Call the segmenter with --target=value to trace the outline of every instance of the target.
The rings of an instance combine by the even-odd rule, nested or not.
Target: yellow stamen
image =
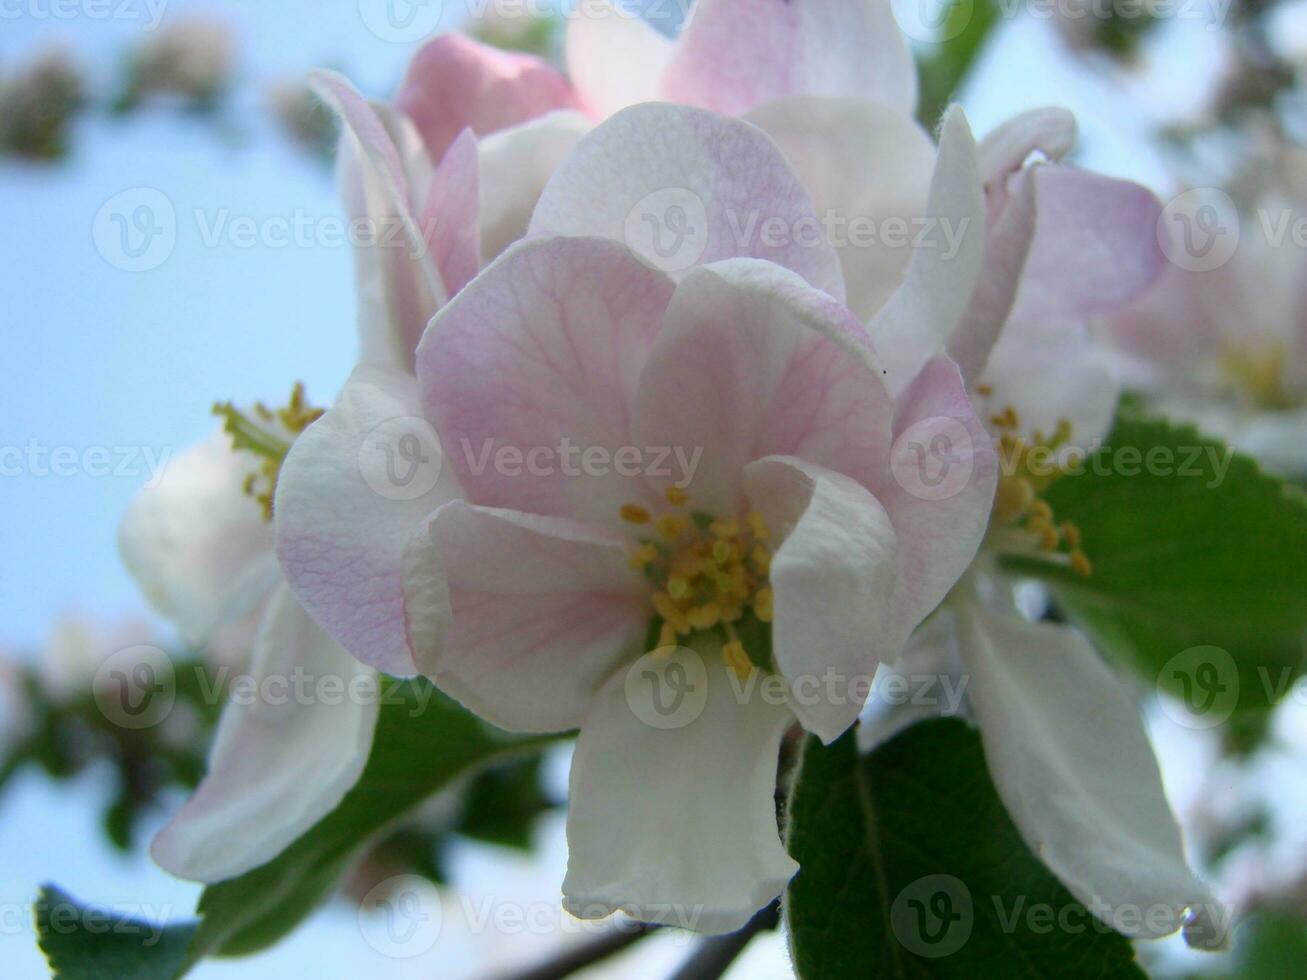
[[[623,521],[636,525],[644,525],[650,522],[651,516],[647,509],[636,504],[627,503],[622,505],[620,509],[620,516]]]
[[[642,570],[656,560],[658,556],[657,548],[648,542],[639,546],[631,555],[629,559],[629,563],[632,568],[636,570]]]
[[[666,490],[665,495],[667,502],[674,506],[682,506],[686,503],[687,497],[685,490],[677,486],[672,486]]]
[[[709,531],[714,537],[725,540],[737,538],[741,529],[738,520],[731,519],[729,520],[720,520],[711,522],[709,526]]]
[[[654,525],[660,536],[669,541],[674,541],[690,527],[690,521],[685,515],[676,513],[663,513],[657,518]]]
[[[736,674],[742,680],[748,677],[753,669],[753,665],[741,643],[733,639],[722,647],[722,654],[727,664]]]
[[[1092,564],[1083,551],[1077,549],[1070,551],[1069,558],[1071,567],[1075,572],[1084,577],[1088,577],[1092,574],[1093,568]]]
[[[770,623],[773,618],[773,611],[774,593],[770,587],[763,587],[756,592],[754,598],[754,611],[759,620],[765,623]]]

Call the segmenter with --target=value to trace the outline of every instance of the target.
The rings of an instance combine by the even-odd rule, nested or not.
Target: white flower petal
[[[119,530],[119,546],[124,563],[155,611],[174,622],[185,643],[207,649],[225,663],[238,663],[247,659],[252,633],[243,626],[261,606],[278,576],[272,554],[273,531],[256,502],[242,490],[246,476],[256,468],[251,459],[233,451],[228,434],[220,432],[168,462],[157,484],[142,489],[128,508]]]
[[[840,258],[848,294],[847,306],[865,323],[878,311],[901,281],[912,253],[909,245],[918,228],[912,222],[925,215],[931,174],[935,164],[935,147],[926,131],[910,117],[875,102],[844,98],[803,96],[771,101],[751,111],[743,118],[763,129],[776,143],[811,195],[817,216],[830,227],[830,236]]]
[[[190,880],[213,882],[233,877],[268,862],[336,807],[361,774],[370,751],[379,705],[373,671],[356,662],[314,624],[284,585],[276,590],[257,639],[251,675],[258,684],[257,697],[249,705],[233,700],[225,706],[209,758],[208,773],[190,799],[153,841],[150,852],[167,871]]]
[[[409,677],[416,672],[406,635],[403,612],[403,551],[411,537],[438,506],[461,495],[455,474],[445,465],[435,433],[422,419],[415,378],[398,369],[364,365],[355,369],[333,408],[298,437],[282,466],[275,503],[278,555],[287,580],[312,617],[358,659],[388,673]]]
[[[1004,803],[1028,845],[1084,905],[1123,932],[1142,938],[1157,938],[1179,927],[1185,907],[1212,903],[1211,895],[1186,864],[1179,830],[1164,795],[1160,774],[1138,710],[1129,693],[1080,633],[1067,627],[1028,623],[1012,611],[987,610],[968,600],[960,606],[960,651],[970,676],[968,691],[981,730],[989,768]],[[1161,932],[1148,915],[1133,914],[1151,909],[1173,910]]]
[[[828,743],[839,737],[857,718],[879,661],[899,655],[891,624],[896,576],[896,537],[887,512],[868,490],[848,477],[791,457],[768,457],[746,467],[746,487],[753,505],[760,511],[776,538],[769,576],[774,593],[773,646],[776,666],[793,688],[794,710],[804,725]]]
[[[906,37],[894,18],[889,0],[697,0],[665,74],[662,87],[664,98],[705,107],[724,114],[739,114],[772,99],[805,94],[859,98],[881,102],[909,117],[915,113],[917,94],[917,73]]]
[[[566,61],[569,77],[589,110],[604,118],[630,105],[657,100],[660,80],[673,50],[673,43],[626,6],[620,7],[608,0],[588,0],[577,6],[567,20]]]
[[[534,209],[547,181],[592,124],[580,112],[559,110],[481,138],[478,142],[480,195],[481,249],[483,261],[489,263],[514,242],[525,236]]]
[[[703,656],[705,672],[691,683],[706,683],[706,691],[687,694],[702,711],[680,727],[654,728],[640,719],[627,695],[626,671],[619,671],[603,688],[583,723],[572,763],[567,831],[569,846],[568,872],[563,885],[565,907],[579,918],[597,918],[621,908],[638,919],[684,926],[702,932],[730,932],[742,926],[754,913],[781,892],[798,867],[781,846],[774,800],[780,739],[793,719],[788,709],[753,697],[743,704],[736,694],[738,683],[714,651]]]
[[[965,312],[979,275],[984,255],[986,213],[978,167],[975,142],[962,110],[954,105],[944,116],[935,171],[925,217],[933,220],[927,240],[914,250],[903,282],[869,324],[871,336],[887,373],[886,379],[891,391],[897,394],[909,384],[920,368],[941,349]]]
[[[518,731],[558,731],[578,727],[594,694],[619,664],[638,656],[651,618],[646,581],[629,566],[629,545],[618,536],[569,520],[474,506],[458,501],[441,508],[408,550],[406,588],[410,629],[419,665],[438,685],[480,715],[505,728]]]

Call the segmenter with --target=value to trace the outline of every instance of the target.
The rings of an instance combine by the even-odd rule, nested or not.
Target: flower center
[[[1227,376],[1257,407],[1273,411],[1293,409],[1299,401],[1290,391],[1286,382],[1287,355],[1284,343],[1273,343],[1255,348],[1230,345],[1221,362]]]
[[[259,468],[247,475],[243,485],[243,491],[260,505],[265,520],[271,521],[276,487],[282,464],[295,438],[323,414],[325,410],[312,407],[307,401],[303,382],[294,384],[287,406],[273,409],[258,401],[249,413],[242,412],[232,402],[216,403],[212,411],[224,420],[224,430],[230,437],[234,451],[247,452],[259,458]]]
[[[769,625],[773,615],[773,594],[768,578],[772,554],[767,542],[771,534],[760,513],[750,510],[743,520],[718,518],[688,508],[685,490],[674,486],[665,493],[669,508],[655,515],[636,503],[622,506],[621,519],[646,533],[637,532],[638,545],[631,554],[630,566],[643,572],[653,586],[652,604],[656,616],[650,634],[654,653],[675,647],[681,638],[697,632],[720,632],[724,638],[722,651],[728,665],[743,679],[756,667],[771,670]]]
[[[1015,529],[1028,545],[1032,542],[1040,552],[1064,555],[1071,568],[1083,577],[1092,574],[1092,565],[1081,547],[1081,533],[1071,521],[1056,522],[1051,505],[1041,496],[1049,487],[1078,464],[1081,454],[1066,448],[1072,436],[1072,424],[1066,419],[1059,420],[1051,437],[1038,430],[1028,437],[1022,435],[1019,416],[1013,407],[991,416],[990,422],[999,432],[1000,473],[991,528],[1003,537]],[[976,389],[987,398],[993,390],[983,385]]]

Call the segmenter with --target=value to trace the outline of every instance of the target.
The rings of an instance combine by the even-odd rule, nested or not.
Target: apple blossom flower
[[[167,23],[132,52],[126,91],[119,102],[124,107],[133,105],[145,98],[160,95],[176,95],[196,106],[209,106],[230,83],[235,68],[236,40],[233,30],[221,21],[199,17],[194,17]]]
[[[743,241],[729,231],[736,209],[797,224],[812,218],[808,197],[774,145],[753,126],[687,107],[647,104],[626,110],[585,136],[542,193],[527,239],[509,248],[439,310],[418,349],[416,379],[395,368],[361,367],[333,408],[298,439],[286,460],[276,499],[278,550],[289,580],[312,615],[355,655],[391,674],[421,672],[495,724],[519,731],[581,730],[572,776],[567,904],[576,914],[592,916],[622,908],[653,920],[693,907],[695,929],[729,931],[777,894],[794,871],[777,832],[772,802],[780,737],[796,721],[830,741],[852,724],[862,704],[855,682],[889,660],[970,563],[988,524],[996,477],[995,455],[951,362],[930,350],[896,399],[866,329],[846,307],[839,259],[826,243]],[[649,651],[675,647],[702,663],[708,699],[696,722],[671,732],[647,727],[624,702],[627,673]],[[699,448],[702,462],[689,479],[611,471],[569,476],[564,467],[513,473],[476,462],[482,447],[513,446],[528,456],[569,444],[610,456],[641,447]],[[358,464],[372,434],[398,419],[430,426],[441,475],[422,496],[378,493]],[[696,188],[707,224],[702,253],[686,268],[659,270],[652,240],[626,223],[633,206],[669,183]],[[912,426],[946,423],[962,435],[954,450],[970,476],[944,500],[909,493],[895,439]],[[938,211],[955,198],[980,203],[974,144],[960,113],[947,119],[932,196]],[[836,697],[741,698],[731,692],[756,672],[791,685],[832,673],[849,687]],[[890,299],[899,318],[936,312]],[[667,837],[668,814],[695,833]],[[902,289],[921,290],[911,274]]]
[[[989,532],[974,563],[928,625],[918,632],[901,664],[885,668],[887,674],[944,673],[965,689],[967,710],[978,725],[997,790],[1026,842],[1080,901],[1120,929],[1116,908],[1170,908],[1175,914],[1127,933],[1152,939],[1178,928],[1187,910],[1206,928],[1217,922],[1214,901],[1186,864],[1183,845],[1133,693],[1106,665],[1081,632],[1069,626],[1029,621],[1018,606],[1014,583],[1000,571],[997,558],[1005,554],[1034,555],[1092,575],[1092,542],[1083,542],[1075,525],[1060,523],[1040,494],[1094,448],[1111,424],[1119,390],[1087,327],[1090,318],[1118,310],[1149,286],[1164,264],[1153,233],[1161,205],[1145,189],[1058,164],[1074,143],[1074,120],[1061,110],[1039,110],[1017,117],[984,139],[979,150],[989,215],[984,271],[968,312],[947,343],[968,379],[971,398],[999,448],[1001,470]],[[878,742],[920,715],[874,701],[859,737],[864,747]]]
[[[1306,196],[1300,160],[1286,154],[1279,178],[1247,204],[1237,219],[1232,208],[1214,205],[1201,190],[1177,197],[1169,221],[1160,227],[1170,255],[1177,259],[1149,292],[1108,321],[1108,338],[1127,358],[1125,374],[1160,412],[1193,422],[1278,471],[1297,476],[1307,475],[1307,318],[1302,309],[1307,280],[1307,249],[1291,237],[1290,224],[1299,219]]]
[[[293,447],[278,491],[278,547],[287,576],[312,615],[359,658],[393,674],[426,673],[474,710],[505,727],[536,732],[580,727],[569,822],[568,908],[587,916],[622,908],[655,920],[692,905],[700,930],[732,929],[779,891],[794,869],[777,842],[772,804],[777,739],[796,720],[829,741],[850,725],[861,699],[759,705],[729,694],[756,673],[792,682],[830,670],[847,677],[893,661],[913,626],[944,600],[933,627],[966,647],[988,753],[1003,795],[1028,842],[1090,907],[1159,903],[1181,911],[1209,897],[1188,869],[1140,721],[1129,696],[1078,632],[1027,623],[1005,597],[992,555],[1018,549],[1091,570],[1074,529],[1054,523],[1031,468],[1036,451],[1086,450],[1110,423],[1117,390],[1091,362],[1084,321],[1123,304],[1152,282],[1160,263],[1150,235],[1157,202],[1143,189],[1057,164],[1074,142],[1070,116],[1051,109],[1016,118],[975,148],[959,112],[945,116],[939,147],[910,117],[916,87],[905,45],[881,3],[835,7],[709,0],[674,44],[627,17],[573,24],[568,63],[585,108],[598,117],[653,96],[745,115],[739,123],[665,105],[628,108],[580,139],[542,187],[528,226],[517,209],[509,249],[481,247],[490,265],[450,299],[423,336],[413,379],[406,364],[361,366],[334,408]],[[708,467],[684,483],[502,472],[474,463],[479,449],[634,448],[649,437],[704,447]],[[709,696],[696,723],[670,733],[640,723],[625,685],[641,652],[679,646],[661,665],[702,666]],[[884,479],[921,464],[908,430],[927,419],[958,422],[972,475],[956,498],[905,518],[902,481]],[[915,219],[956,235],[929,248],[831,241],[764,243],[739,231],[748,213],[793,228],[821,216]],[[429,433],[424,461],[440,476],[420,495],[379,493],[358,466],[374,433],[396,423]],[[662,195],[662,217],[697,202],[701,223],[690,261],[670,263],[641,205]],[[785,388],[781,365],[835,374],[802,387],[834,392],[835,416]],[[776,458],[768,433],[802,428],[780,408],[808,412],[814,446]],[[859,487],[883,508],[894,546],[855,515]],[[779,45],[792,54],[783,73],[727,71]],[[856,465],[837,452],[849,425],[871,442]],[[1013,462],[995,490],[990,440]],[[829,55],[870,46],[887,54],[877,62]],[[975,515],[986,525],[984,553],[972,561]],[[946,539],[914,550],[914,538],[950,527]],[[723,12],[748,7],[753,15],[724,29]],[[670,822],[700,831],[667,840]],[[878,601],[821,602],[820,593]]]
[[[37,663],[37,675],[43,693],[54,702],[64,703],[83,698],[92,693],[98,674],[108,658],[117,651],[134,646],[147,646],[156,643],[153,629],[142,620],[131,619],[108,627],[95,623],[77,615],[65,615],[56,621]]]
[[[339,677],[347,691],[368,688],[372,672],[349,655],[310,620],[282,579],[273,550],[271,495],[283,455],[300,431],[315,417],[298,386],[287,407],[274,411],[260,405],[245,413],[226,405],[227,429],[172,460],[159,483],[141,491],[128,509],[120,529],[120,548],[125,564],[156,611],[173,622],[185,643],[201,650],[217,667],[245,669],[260,685],[270,678],[291,679],[298,670],[310,678]],[[210,753],[208,773],[193,795],[152,842],[151,854],[167,871],[192,880],[218,881],[264,864],[334,808],[357,779],[369,754],[379,699],[348,696],[339,701],[288,699],[283,704],[231,701],[223,709]]]

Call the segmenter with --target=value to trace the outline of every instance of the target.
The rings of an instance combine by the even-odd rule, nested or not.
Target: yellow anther
[[[1009,523],[1018,519],[1029,512],[1031,506],[1036,498],[1036,492],[1029,480],[1021,477],[1005,477],[999,481],[995,505],[998,519],[1005,523]]]
[[[726,640],[736,645],[739,664],[750,664],[732,624],[748,617],[770,622],[773,599],[767,579],[773,552],[762,541],[769,536],[765,520],[753,511],[740,518],[712,519],[690,509],[687,494],[675,488],[664,492],[670,504],[684,509],[652,514],[632,504],[623,509],[623,518],[632,523],[627,513],[644,518],[637,523],[650,524],[657,537],[640,541],[630,554],[630,562],[654,584],[650,603],[662,621],[657,634],[660,647],[675,643],[677,639],[698,632],[724,630]]]
[[[691,626],[685,614],[673,601],[670,596],[662,592],[653,594],[652,602],[656,611],[679,635],[688,634],[691,630]]]
[[[669,541],[674,541],[690,527],[690,521],[685,515],[676,513],[663,513],[657,518],[654,526],[660,536]]]
[[[636,525],[644,525],[650,522],[651,516],[647,509],[639,505],[628,503],[622,505],[620,509],[620,515],[622,520],[628,523]]]
[[[259,459],[258,470],[248,475],[243,483],[243,491],[258,503],[266,520],[272,520],[274,498],[282,464],[295,438],[324,414],[324,410],[315,408],[308,403],[303,383],[294,384],[287,406],[274,410],[259,401],[248,414],[229,402],[213,405],[213,412],[222,418],[233,449],[250,453]]]
[[[988,398],[992,396],[993,392],[993,386],[989,384],[981,384],[976,386],[976,391],[981,395]]]
[[[1064,539],[1068,547],[1072,549],[1079,548],[1081,541],[1081,534],[1078,526],[1071,522],[1064,522],[1061,526],[1061,531]]]
[[[1031,502],[1030,510],[1033,516],[1042,522],[1051,522],[1053,518],[1053,512],[1051,506],[1045,501],[1041,499],[1036,499]]]
[[[629,559],[629,563],[632,568],[636,570],[642,570],[656,560],[658,556],[657,548],[652,544],[646,543],[641,545],[633,551]]]
[[[726,540],[737,538],[740,532],[740,526],[738,521],[734,519],[727,520],[717,520],[710,523],[709,527],[709,531],[715,538]]]
[[[716,602],[710,602],[693,607],[687,611],[687,618],[693,628],[701,630],[710,629],[718,624],[721,617],[721,610]]]
[[[692,551],[684,551],[677,554],[673,560],[673,571],[689,579],[694,579],[704,572],[705,559],[700,555]]]
[[[721,650],[726,663],[736,674],[741,679],[746,679],[753,669],[753,665],[743,645],[738,641],[733,640],[725,644]]]
[[[1070,552],[1069,557],[1071,568],[1078,574],[1084,577],[1088,577],[1092,574],[1093,568],[1092,564],[1083,551],[1076,549]]]

